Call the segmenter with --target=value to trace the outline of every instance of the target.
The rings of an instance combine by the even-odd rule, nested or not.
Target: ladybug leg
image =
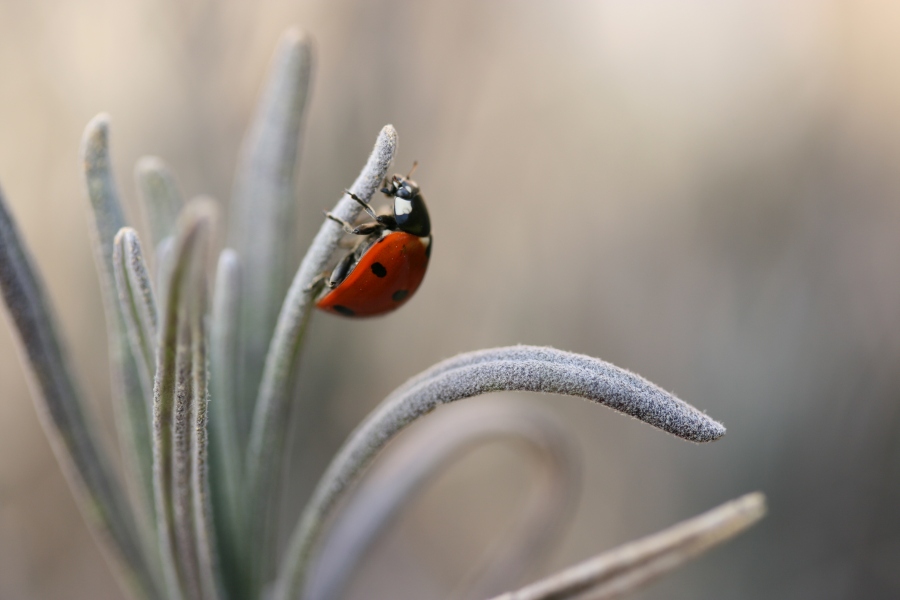
[[[345,190],[345,194],[346,194],[352,199],[361,205],[364,211],[373,219],[377,219],[376,213],[372,210],[371,206],[355,194],[349,190]]]
[[[325,284],[328,274],[325,272],[318,274],[304,289],[304,292],[311,292],[320,288]]]
[[[381,225],[383,229],[395,230],[399,229],[396,220],[393,215],[389,214],[384,215],[379,215],[377,218],[377,222]]]
[[[325,212],[326,217],[340,224],[345,232],[354,235],[367,236],[374,233],[379,232],[386,228],[386,225],[381,222],[383,218],[378,218],[378,221],[374,222],[363,223],[358,226],[354,226],[333,214],[329,212]]]
[[[369,205],[356,195],[349,190],[344,192],[361,205],[368,215],[375,219],[377,224],[365,224],[358,227],[350,233],[361,235],[367,235],[385,229],[396,230],[397,226],[396,221],[392,214],[380,215],[376,214]]]
[[[325,211],[325,216],[329,219],[339,224],[343,229],[347,233],[353,233],[354,226],[333,214],[332,212]]]
[[[380,222],[367,222],[355,227],[351,233],[358,235],[367,236],[375,233],[379,233],[385,229],[385,225]]]
[[[327,283],[328,287],[333,289],[343,281],[349,273],[355,261],[355,252],[350,252],[345,255],[333,269]]]

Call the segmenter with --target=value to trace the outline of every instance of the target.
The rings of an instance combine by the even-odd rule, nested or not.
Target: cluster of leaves
[[[543,500],[535,504],[528,548],[544,548],[573,496],[573,458],[564,433],[530,409],[484,411],[435,435],[405,441],[414,451],[381,465],[364,485],[356,485],[377,454],[404,428],[441,405],[492,391],[519,390],[577,396],[608,406],[684,439],[703,443],[723,436],[724,427],[641,377],[597,359],[547,348],[520,346],[463,354],[438,364],[402,385],[359,425],[330,464],[292,530],[286,551],[277,556],[279,477],[301,345],[317,291],[314,280],[331,262],[344,232],[337,223],[325,219],[288,288],[286,277],[292,267],[283,243],[293,238],[294,172],[311,71],[310,43],[304,37],[289,31],[277,51],[267,87],[247,137],[236,180],[226,247],[219,252],[214,274],[208,271],[219,207],[203,197],[185,203],[169,169],[156,158],[141,159],[135,174],[154,252],[146,256],[138,233],[127,224],[111,170],[107,119],[101,115],[88,124],[82,146],[87,194],[91,202],[94,248],[107,313],[113,386],[126,477],[117,474],[100,442],[65,354],[47,296],[7,207],[0,194],[0,287],[34,383],[35,399],[46,430],[88,520],[132,593],[142,598],[323,598],[336,597],[366,550],[408,498],[455,455],[481,440],[507,436],[523,439],[551,460]],[[651,579],[748,526],[763,514],[763,498],[752,494],[661,533],[606,554],[502,598],[611,598]],[[350,192],[368,202],[387,173],[398,144],[397,132],[387,125]],[[514,553],[506,565],[496,565],[480,589],[486,597],[519,576],[538,558]],[[348,222],[355,220],[361,207],[345,193],[332,212]],[[333,522],[328,543],[322,544],[327,524]]]

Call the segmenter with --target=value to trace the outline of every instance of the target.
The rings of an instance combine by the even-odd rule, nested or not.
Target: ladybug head
[[[430,235],[430,220],[424,200],[420,193],[418,184],[414,181],[400,175],[394,175],[391,180],[381,191],[393,199],[392,213],[398,229],[417,236],[424,237]]]
[[[416,182],[401,175],[394,174],[390,182],[385,181],[385,186],[381,191],[385,194],[392,197],[397,197],[405,199],[411,199],[419,194],[419,187]]]

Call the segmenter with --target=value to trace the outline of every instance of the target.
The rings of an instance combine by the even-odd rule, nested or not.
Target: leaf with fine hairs
[[[240,412],[237,384],[238,360],[238,338],[240,311],[240,287],[241,265],[237,253],[231,249],[224,249],[219,256],[213,293],[212,312],[210,320],[210,379],[211,395],[215,401],[209,406],[210,434],[210,462],[213,508],[224,575],[228,578],[228,588],[237,589],[242,584],[237,580],[240,569],[237,546],[242,543],[239,533],[241,521],[243,492],[241,485],[243,470],[243,450],[247,441],[239,436],[240,428],[237,422]]]
[[[257,527],[248,535],[259,535],[268,540],[271,535],[271,522],[277,511],[271,504],[278,495],[275,488],[277,475],[281,470],[288,418],[289,396],[293,386],[300,348],[317,289],[311,284],[326,269],[344,234],[342,227],[330,219],[325,219],[298,269],[283,304],[265,360],[265,367],[254,414],[245,463],[248,503],[244,512],[257,523],[261,521],[266,525]],[[380,132],[368,161],[351,187],[350,192],[367,202],[378,189],[390,166],[397,148],[398,138],[396,130],[388,124]],[[349,222],[355,220],[362,208],[346,192],[338,202],[333,212],[336,216]],[[253,557],[249,550],[245,560],[256,560],[265,565],[269,556],[260,552]],[[260,542],[259,547],[270,548],[271,544]]]
[[[90,121],[84,131],[81,150],[84,163],[86,188],[91,210],[89,219],[95,264],[97,268],[105,311],[110,354],[112,395],[119,437],[126,465],[126,479],[131,489],[144,546],[154,561],[156,543],[150,509],[152,502],[151,481],[146,478],[150,471],[148,467],[152,462],[152,451],[150,417],[151,413],[151,397],[142,383],[139,363],[141,357],[132,353],[125,317],[120,308],[115,281],[115,268],[113,262],[115,236],[126,224],[117,188],[112,174],[109,147],[109,123],[107,115],[101,114]]]
[[[213,600],[221,597],[217,555],[214,550],[215,538],[211,516],[208,486],[207,455],[207,413],[208,391],[206,337],[204,318],[207,305],[205,266],[205,243],[208,239],[208,232],[202,231],[204,236],[191,256],[184,278],[172,285],[182,285],[177,306],[178,336],[176,355],[176,375],[172,430],[172,475],[173,512],[178,553],[177,560],[184,576],[184,582],[190,598]],[[214,214],[214,205],[200,200],[189,205],[184,219],[203,219],[207,230]]]
[[[43,428],[75,494],[86,520],[94,529],[101,544],[122,572],[124,582],[141,597],[157,598],[153,564],[142,550],[140,537],[134,527],[133,514],[120,483],[110,466],[71,372],[57,331],[51,305],[0,191],[0,287],[19,345],[23,361],[29,369],[32,394]]]
[[[204,265],[198,264],[193,300],[190,310],[191,344],[191,369],[192,395],[191,414],[193,426],[190,439],[192,510],[197,552],[197,561],[203,599],[216,600],[225,597],[212,512],[209,478],[208,420],[209,380],[207,346],[207,335],[205,329],[205,316],[207,308],[207,289]]]
[[[114,238],[114,253],[113,258],[115,282],[117,287],[120,310],[124,319],[131,346],[132,355],[138,357],[137,366],[146,397],[152,397],[152,389],[155,370],[157,331],[157,312],[155,296],[143,257],[140,241],[135,230],[124,226]]]
[[[266,85],[245,138],[236,172],[228,239],[228,244],[240,255],[245,268],[242,286],[241,349],[242,386],[240,398],[245,399],[240,423],[249,423],[264,358],[295,261],[294,235],[296,208],[295,174],[301,139],[300,135],[309,93],[312,64],[312,41],[294,28],[283,35],[273,58]]]
[[[141,211],[149,229],[151,249],[155,248],[166,238],[173,234],[178,216],[185,202],[171,169],[160,158],[149,156],[140,158],[135,166],[135,179]]]
[[[201,319],[193,305],[205,282],[202,276],[203,261],[209,239],[214,207],[204,202],[189,204],[183,212],[174,244],[165,287],[166,297],[162,308],[157,349],[157,368],[154,389],[154,484],[158,529],[168,594],[170,598],[201,598],[201,574],[199,570],[197,533],[194,522],[191,445],[191,399],[196,390],[193,374],[193,320]]]
[[[293,533],[280,571],[274,596],[276,600],[295,598],[303,589],[310,558],[324,523],[339,500],[388,441],[410,424],[443,404],[489,392],[502,391],[531,391],[577,396],[608,406],[682,438],[697,442],[712,441],[724,435],[725,428],[701,412],[639,376],[598,359],[548,348],[517,346],[464,354],[443,362],[409,381],[383,401],[351,434],[320,480]]]

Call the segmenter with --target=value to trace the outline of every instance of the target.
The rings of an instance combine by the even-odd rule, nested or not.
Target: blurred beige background
[[[785,1],[683,2],[319,2],[0,0],[0,181],[45,277],[80,375],[112,439],[103,319],[88,240],[77,147],[83,126],[98,111],[111,113],[114,160],[123,194],[133,202],[132,166],[144,154],[160,155],[176,169],[186,193],[228,198],[240,139],[279,35],[296,23],[317,39],[317,66],[301,161],[300,246],[308,242],[327,208],[356,176],[381,125],[392,122],[400,132],[399,172],[416,160],[435,228],[436,248],[425,284],[407,308],[386,318],[360,323],[319,316],[312,327],[302,391],[311,416],[298,427],[296,488],[303,494],[348,431],[390,390],[429,364],[458,352],[513,343],[545,344],[600,357],[640,373],[723,421],[730,432],[716,444],[695,447],[594,405],[555,397],[523,397],[553,409],[585,450],[588,479],[573,527],[552,563],[563,566],[757,488],[769,494],[771,514],[758,528],[649,589],[642,598],[900,598],[900,106],[900,6],[892,2]],[[35,416],[9,329],[0,326],[0,598],[92,599],[122,596],[75,507]],[[528,476],[513,453],[496,448],[462,462],[416,503],[357,576],[354,598],[445,598],[511,499],[528,489]]]

